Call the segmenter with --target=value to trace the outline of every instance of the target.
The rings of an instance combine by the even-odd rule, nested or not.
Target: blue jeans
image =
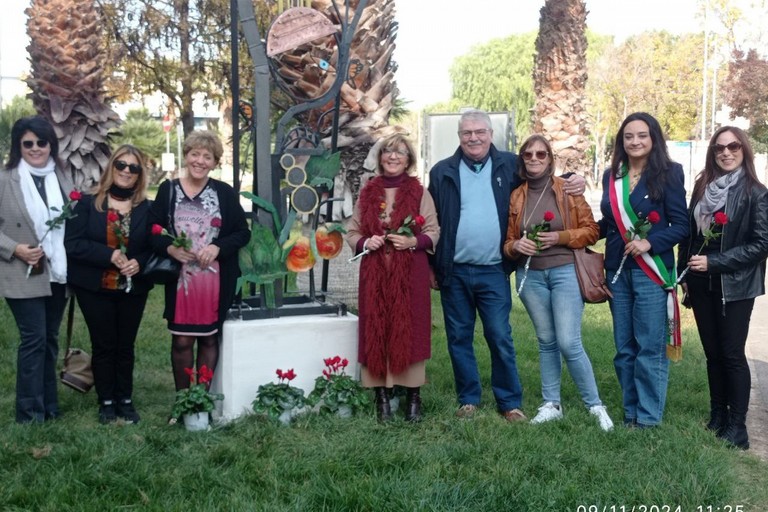
[[[481,397],[481,382],[473,346],[476,315],[479,313],[483,328],[483,333],[491,353],[491,385],[498,408],[502,412],[522,407],[522,387],[519,379],[509,317],[512,308],[510,282],[501,265],[483,265],[455,264],[449,283],[441,286],[441,299],[444,315],[449,354],[451,358],[459,404],[479,405]]]
[[[581,332],[582,315],[584,306],[573,263],[560,266],[542,270],[529,270],[520,297],[534,325],[539,346],[542,394],[544,402],[560,403],[561,379],[561,354],[587,408],[601,404],[591,363],[582,345]],[[521,269],[517,276],[517,286],[519,287],[523,274]]]
[[[39,422],[59,414],[57,394],[57,382],[56,369],[58,349],[58,334],[66,303],[65,285],[51,283],[52,296],[23,299],[6,299],[18,327],[21,339],[17,355],[16,406],[16,421],[20,423]]]
[[[666,309],[667,293],[660,285],[656,284],[640,269],[624,269],[615,284],[611,285],[613,296],[610,305],[613,318],[614,338],[617,352],[614,358],[614,366],[622,389],[625,421],[634,420],[643,425],[657,425],[661,423],[666,397],[669,369],[669,364],[666,355],[667,315]],[[615,272],[610,270],[607,279],[610,284]]]

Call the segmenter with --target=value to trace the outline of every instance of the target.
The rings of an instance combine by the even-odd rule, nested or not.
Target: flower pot
[[[352,417],[352,409],[350,406],[346,405],[340,405],[336,413],[338,417],[344,418],[348,418]]]
[[[209,412],[199,412],[201,413],[186,414],[183,416],[185,427],[188,431],[198,431],[207,430],[209,425]]]

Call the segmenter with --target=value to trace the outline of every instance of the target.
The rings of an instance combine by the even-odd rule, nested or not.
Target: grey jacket
[[[709,272],[721,275],[724,303],[753,298],[765,294],[765,284],[766,258],[768,254],[768,190],[762,185],[753,186],[750,191],[746,190],[746,181],[742,179],[729,189],[725,207],[725,212],[730,220],[723,226],[720,252],[707,254],[707,264]],[[678,275],[685,268],[690,257],[696,249],[691,247],[694,241],[697,228],[692,213],[696,205],[692,200],[689,210],[689,216],[691,228],[689,237],[680,243],[678,251]]]
[[[27,211],[22,194],[18,169],[0,170],[0,297],[11,298],[33,298],[51,295],[49,268],[45,265],[43,273],[26,277],[27,263],[13,256],[17,244],[36,245],[40,242],[34,230],[34,225]],[[65,200],[74,188],[73,182],[57,167],[56,172]]]

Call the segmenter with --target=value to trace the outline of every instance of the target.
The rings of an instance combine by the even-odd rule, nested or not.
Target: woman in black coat
[[[140,272],[151,254],[147,221],[150,204],[145,193],[148,181],[144,154],[132,145],[123,145],[115,150],[104,173],[91,195],[85,195],[75,209],[76,216],[68,221],[65,242],[68,258],[68,282],[74,290],[90,334],[92,346],[92,366],[99,407],[99,421],[104,424],[114,422],[118,417],[135,424],[141,419],[132,402],[135,341],[151,284],[141,277]]]
[[[683,277],[682,286],[690,301],[706,357],[711,406],[711,413],[707,428],[732,445],[744,449],[750,447],[745,422],[750,397],[751,375],[744,350],[755,297],[765,294],[765,262],[768,255],[768,190],[757,180],[753,151],[746,134],[740,128],[725,126],[714,132],[707,150],[705,168],[696,179],[689,210],[691,234],[679,247],[678,269]]]
[[[209,177],[209,172],[217,166],[223,152],[223,147],[217,135],[209,131],[195,131],[185,139],[183,151],[186,171],[181,179],[164,182],[159,189],[150,214],[150,225],[159,225],[172,236],[156,233],[152,237],[153,248],[158,254],[169,255],[182,263],[182,267],[178,281],[165,285],[165,317],[172,335],[172,362],[175,385],[177,390],[189,387],[190,379],[184,369],[205,366],[213,371],[218,362],[220,329],[235,295],[236,281],[240,274],[238,259],[238,250],[247,244],[251,234],[238,196],[230,185]],[[189,239],[189,248],[173,241],[173,237],[179,238],[183,235]],[[194,355],[195,341],[198,346],[196,365]]]

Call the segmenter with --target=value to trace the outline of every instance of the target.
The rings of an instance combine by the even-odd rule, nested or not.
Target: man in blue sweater
[[[519,184],[517,154],[496,150],[492,142],[493,131],[489,114],[479,110],[463,112],[459,122],[460,146],[454,155],[437,163],[430,172],[429,190],[434,200],[441,229],[441,235],[432,260],[435,277],[433,288],[440,290],[449,352],[453,367],[459,404],[458,417],[472,417],[480,403],[481,391],[480,377],[473,348],[475,319],[479,313],[491,355],[491,383],[498,410],[507,421],[513,422],[527,419],[521,409],[522,393],[509,320],[512,305],[509,275],[514,268],[514,263],[504,259],[502,249],[506,234],[510,194]],[[581,176],[572,176],[566,189],[570,193],[583,194],[585,181]]]

